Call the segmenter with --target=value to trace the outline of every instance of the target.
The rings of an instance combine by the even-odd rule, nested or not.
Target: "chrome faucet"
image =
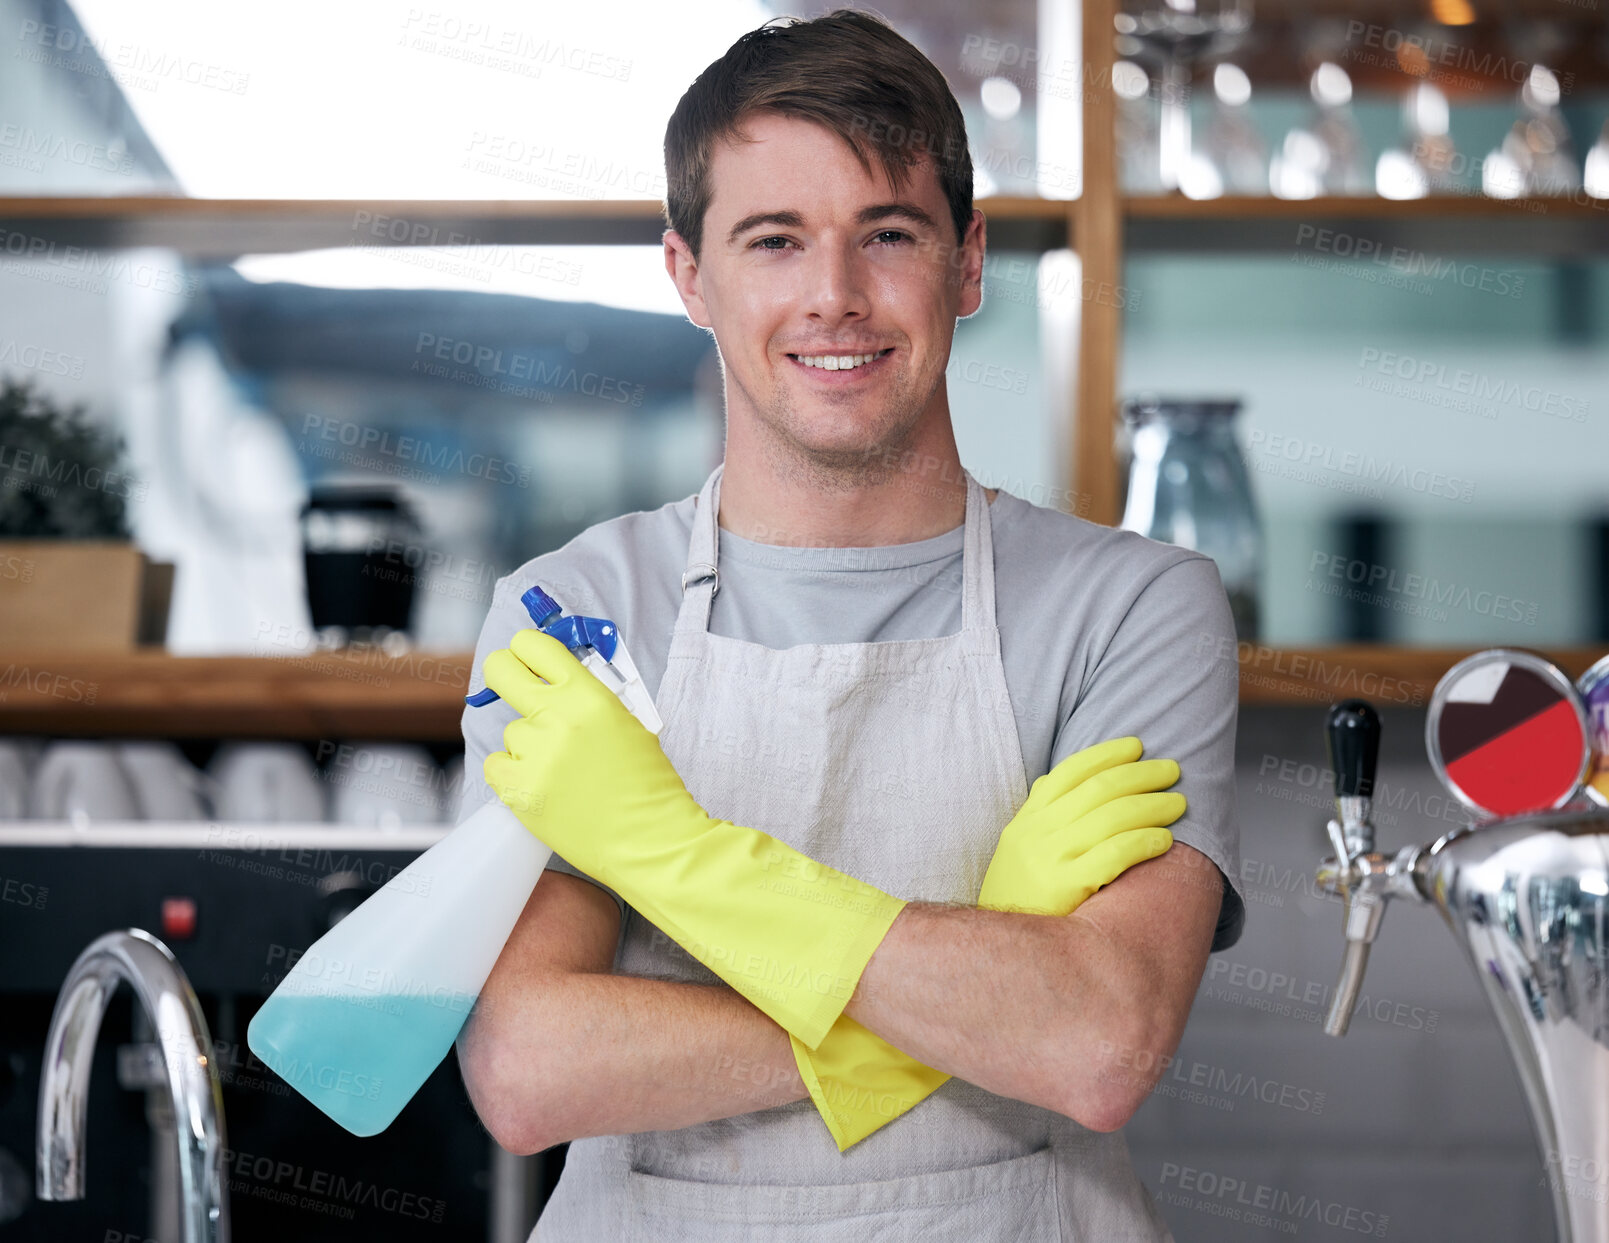
[[[185,1243],[228,1243],[229,1235],[222,1098],[209,1035],[197,997],[171,952],[160,941],[138,928],[101,935],[78,956],[62,985],[47,1034],[41,1083],[37,1138],[37,1194],[42,1201],[77,1200],[84,1196],[87,1095],[94,1050],[105,1007],[121,981],[128,981],[156,1031],[177,1126],[182,1234]]]

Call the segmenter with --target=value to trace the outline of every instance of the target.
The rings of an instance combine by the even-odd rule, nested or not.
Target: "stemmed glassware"
[[[1211,117],[1189,168],[1189,178],[1183,189],[1192,198],[1209,198],[1224,193],[1239,195],[1267,194],[1268,186],[1268,162],[1266,146],[1254,122],[1250,101],[1253,87],[1241,66],[1227,61],[1215,65],[1213,73],[1214,100]]]
[[[1581,188],[1582,182],[1569,131],[1559,108],[1561,91],[1556,73],[1539,63],[1533,64],[1520,91],[1520,114],[1497,149],[1489,153],[1482,166],[1482,190],[1491,197],[1512,198],[1524,195],[1564,195]]]
[[[1291,59],[1302,66],[1314,107],[1307,119],[1288,130],[1269,158],[1250,105],[1252,86],[1239,53],[1267,31],[1252,28],[1252,0],[1131,0],[1114,19],[1119,60],[1113,71],[1122,185],[1127,193],[1180,193],[1198,199],[1266,192],[1287,199],[1377,194],[1390,200],[1472,191],[1500,198],[1580,194],[1609,200],[1609,120],[1605,123],[1582,164],[1560,106],[1573,81],[1562,69],[1579,37],[1579,24],[1545,20],[1508,23],[1504,63],[1529,67],[1518,93],[1518,115],[1501,143],[1480,161],[1460,157],[1451,135],[1451,105],[1422,49],[1451,47],[1448,28],[1427,19],[1402,24],[1398,48],[1421,49],[1417,62],[1404,52],[1395,57],[1403,89],[1403,136],[1375,159],[1367,149],[1352,109],[1353,71],[1377,87],[1393,77],[1368,70],[1387,64],[1361,47],[1353,24],[1330,16],[1298,19]],[[1195,72],[1210,63],[1213,98],[1200,135],[1192,142],[1191,85]]]
[[[1192,155],[1189,102],[1193,63],[1221,56],[1239,45],[1250,29],[1253,12],[1251,0],[1159,0],[1132,12],[1120,12],[1114,18],[1119,55],[1157,67],[1161,81],[1161,115],[1158,148],[1159,189],[1165,193],[1179,191],[1186,183]]]
[[[1270,164],[1270,188],[1276,196],[1288,199],[1305,199],[1323,195],[1365,195],[1372,187],[1366,171],[1363,141],[1350,107],[1352,88],[1350,75],[1335,61],[1322,61],[1310,76],[1309,87],[1316,109],[1310,124],[1291,129]]]
[[[1401,200],[1423,197],[1430,193],[1456,189],[1456,179],[1451,173],[1456,153],[1450,134],[1450,106],[1444,93],[1432,83],[1420,82],[1410,88],[1404,101],[1405,146],[1391,148],[1382,153],[1376,164],[1375,188],[1382,197]]]

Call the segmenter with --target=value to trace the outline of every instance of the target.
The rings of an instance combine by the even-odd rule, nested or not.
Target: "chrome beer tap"
[[[1387,899],[1396,896],[1422,897],[1413,882],[1419,848],[1407,846],[1392,860],[1375,851],[1371,810],[1380,735],[1380,718],[1372,706],[1363,700],[1349,700],[1332,706],[1327,721],[1331,765],[1335,774],[1337,815],[1326,826],[1335,855],[1321,863],[1316,876],[1319,889],[1340,895],[1345,905],[1345,947],[1340,980],[1323,1030],[1331,1036],[1345,1035],[1360,993],[1370,948],[1377,937]]]
[[[1345,901],[1345,953],[1339,986],[1324,1028],[1329,1035],[1345,1034],[1387,899],[1406,896],[1436,908],[1463,948],[1510,1051],[1527,1099],[1554,1208],[1558,1243],[1609,1243],[1609,811],[1589,801],[1578,785],[1588,754],[1582,738],[1558,727],[1574,718],[1583,735],[1587,725],[1566,677],[1535,656],[1499,649],[1462,660],[1439,683],[1426,718],[1427,753],[1438,776],[1469,813],[1469,821],[1426,845],[1405,847],[1390,859],[1375,851],[1370,818],[1380,725],[1372,706],[1355,699],[1331,707],[1327,724],[1337,792],[1337,817],[1326,826],[1335,854],[1318,868],[1318,886]],[[1553,802],[1544,810],[1504,815],[1482,804],[1464,783],[1489,796],[1507,796],[1510,774],[1529,779],[1528,796]],[[1570,714],[1554,707],[1547,747],[1524,735],[1539,721],[1540,690],[1553,687],[1553,703],[1574,705]],[[1447,759],[1452,747],[1465,761],[1455,782]],[[1467,757],[1495,741],[1498,745],[1471,768]],[[1537,790],[1537,774],[1551,773],[1554,787]],[[1504,693],[1515,677],[1521,694]],[[1502,751],[1517,733],[1523,742]]]

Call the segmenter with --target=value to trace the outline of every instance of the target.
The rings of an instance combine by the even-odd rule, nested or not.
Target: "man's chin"
[[[890,420],[882,410],[875,425],[869,425],[864,414],[846,409],[795,407],[763,421],[770,426],[770,438],[779,450],[802,464],[823,472],[858,474],[880,474],[899,463],[906,449],[919,433],[921,418],[908,415]]]
[[[790,447],[795,458],[804,468],[820,475],[837,477],[846,484],[860,485],[882,477],[899,464],[904,454],[903,443],[893,444],[886,440],[862,436],[850,438],[818,438],[794,441]]]

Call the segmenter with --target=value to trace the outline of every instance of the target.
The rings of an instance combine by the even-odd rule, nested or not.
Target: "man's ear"
[[[676,230],[666,230],[663,236],[665,266],[692,322],[699,327],[713,329],[713,322],[703,298],[701,278],[697,262],[690,247]]]
[[[961,245],[959,259],[960,277],[959,304],[957,310],[957,318],[965,318],[973,314],[981,307],[983,296],[983,271],[986,246],[986,218],[981,210],[974,207],[971,221]]]

